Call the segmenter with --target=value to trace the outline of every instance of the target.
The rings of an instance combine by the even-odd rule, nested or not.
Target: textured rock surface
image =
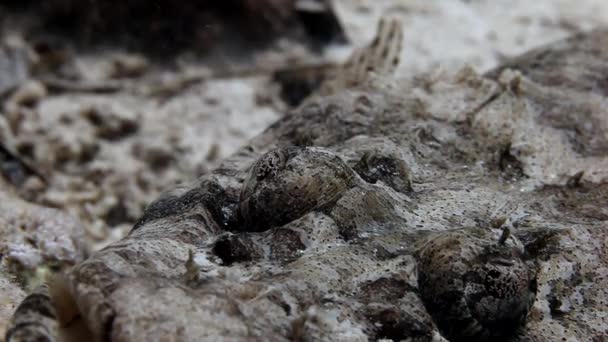
[[[7,267],[15,269],[33,271],[41,265],[50,265],[57,269],[71,266],[83,260],[86,255],[86,249],[84,243],[84,230],[81,224],[74,218],[55,209],[43,207],[25,202],[16,196],[6,192],[0,192],[0,252],[3,256],[2,261]]]
[[[417,341],[509,339],[524,341],[584,340],[601,341],[608,338],[605,307],[608,294],[608,239],[605,232],[608,219],[608,149],[604,148],[608,133],[605,62],[608,58],[608,31],[600,30],[543,48],[483,77],[466,68],[454,75],[424,76],[402,80],[372,73],[358,83],[324,96],[315,96],[276,123],[208,175],[166,193],[148,207],[129,235],[74,267],[62,284],[68,291],[52,298],[42,295],[38,314],[25,302],[13,319],[20,323],[20,312],[40,316],[49,303],[70,302],[76,307],[70,315],[58,314],[60,330],[52,321],[31,326],[32,333],[68,330],[80,320],[99,340],[192,340],[229,338],[235,340],[326,340],[409,339]],[[27,333],[28,326],[10,330],[9,338]]]
[[[84,228],[77,219],[56,209],[44,207],[23,201],[12,191],[0,191],[0,331],[5,332],[11,316],[19,303],[26,295],[24,289],[28,291],[43,283],[48,274],[68,269],[86,258],[87,250],[84,239]],[[8,189],[7,185],[0,179],[0,188]]]
[[[0,276],[0,317],[2,318],[0,322],[0,331],[5,332],[9,323],[9,319],[13,314],[16,308],[26,295],[22,289],[18,286],[14,280],[8,277],[8,275],[4,269],[0,269],[3,272]]]

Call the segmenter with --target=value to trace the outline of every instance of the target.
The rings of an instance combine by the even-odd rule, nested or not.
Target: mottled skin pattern
[[[195,340],[352,341],[383,339],[415,341],[478,340],[551,341],[561,340],[602,341],[607,340],[608,239],[605,232],[608,221],[608,171],[600,167],[608,162],[608,150],[600,148],[608,135],[607,77],[608,31],[601,30],[544,48],[513,63],[510,68],[479,76],[467,68],[452,76],[422,76],[409,80],[395,80],[376,71],[391,71],[385,63],[362,78],[360,64],[333,93],[312,97],[226,161],[217,170],[192,183],[172,190],[153,203],[128,236],[75,266],[66,277],[67,295],[40,298],[39,308],[68,299],[79,314],[68,321],[30,310],[30,296],[16,312],[7,340],[40,334],[52,342],[79,322],[91,340],[107,341]],[[386,38],[372,44],[372,56],[385,49]],[[31,325],[20,324],[31,317],[42,318]],[[359,58],[364,64],[375,58]]]
[[[15,313],[11,328],[6,332],[6,341],[47,341],[52,339],[48,336],[52,336],[57,328],[57,315],[55,309],[52,305],[50,299],[47,285],[42,285],[31,294],[20,304]]]
[[[533,302],[536,291],[536,281],[532,266],[525,263],[523,245],[515,238],[506,238],[504,242],[491,229],[464,229],[444,233],[431,237],[418,251],[418,280],[421,296],[427,308],[431,312],[446,336],[451,340],[457,341],[484,340],[500,338],[517,329]]]

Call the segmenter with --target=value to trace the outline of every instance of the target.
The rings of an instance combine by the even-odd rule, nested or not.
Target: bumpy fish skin
[[[384,339],[422,341],[471,340],[606,340],[608,329],[605,320],[608,283],[608,242],[605,231],[608,220],[608,149],[601,149],[608,134],[607,92],[604,81],[608,75],[608,30],[599,30],[545,47],[484,76],[465,68],[459,74],[396,80],[384,72],[392,70],[390,61],[373,62],[372,72],[357,73],[361,65],[345,66],[341,80],[329,93],[313,96],[205,177],[170,191],[150,205],[143,217],[126,238],[89,257],[66,274],[66,292],[93,340],[131,341],[166,340],[193,341],[204,340],[343,341]],[[384,35],[362,53],[366,56],[394,56],[395,50]],[[36,333],[17,324],[33,311],[17,310],[7,340]],[[378,46],[391,48],[388,54],[376,54]],[[389,24],[382,31],[399,38]],[[365,65],[376,58],[357,58]],[[59,330],[67,328],[68,322],[59,322]]]
[[[536,291],[536,281],[533,267],[525,262],[523,245],[514,236],[503,242],[497,233],[489,229],[464,229],[439,234],[430,238],[418,252],[418,285],[423,301],[442,331],[449,340],[454,341],[500,339],[517,329],[524,320],[535,299]]]

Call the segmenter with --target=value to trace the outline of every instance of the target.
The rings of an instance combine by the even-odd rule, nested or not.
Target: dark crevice
[[[511,146],[509,145],[503,149],[499,156],[498,165],[503,177],[509,180],[519,180],[525,176],[522,163],[511,153]]]
[[[220,258],[223,264],[228,266],[234,263],[251,261],[260,257],[262,253],[258,251],[253,241],[246,235],[226,235],[221,237],[217,240],[212,248],[213,254]]]
[[[112,334],[113,324],[117,315],[113,314],[105,320],[103,327],[103,336],[102,340],[106,342],[111,342],[112,340]]]

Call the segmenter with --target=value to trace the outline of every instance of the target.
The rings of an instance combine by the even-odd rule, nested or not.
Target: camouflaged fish
[[[396,82],[391,77],[400,55],[402,35],[399,22],[385,19],[379,26],[379,33],[369,47],[355,53],[329,86],[273,125],[206,176],[168,192],[152,203],[127,237],[94,254],[27,297],[17,309],[6,336],[7,341],[322,341],[504,341],[607,340],[606,322],[608,190],[608,109],[605,80],[608,76],[608,31],[599,30],[542,48],[482,76],[468,69],[438,78],[418,78]]]

